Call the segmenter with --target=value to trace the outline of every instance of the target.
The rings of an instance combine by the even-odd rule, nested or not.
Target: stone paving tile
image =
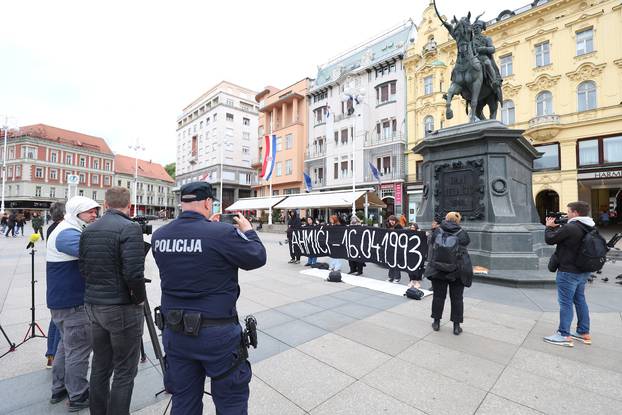
[[[342,305],[347,304],[347,301],[338,299],[330,295],[322,295],[305,300],[305,302],[320,307],[327,309],[331,309]]]
[[[383,311],[361,320],[367,322],[369,322],[381,326],[392,329],[399,332],[421,338],[432,332],[432,328],[430,322],[386,311]]]
[[[463,332],[459,337],[452,334],[451,327],[443,326],[439,332],[432,332],[424,338],[428,342],[443,346],[475,356],[493,361],[500,364],[508,364],[518,349],[518,345],[508,343],[473,334],[468,332]]]
[[[363,382],[381,391],[426,413],[435,415],[440,414],[452,415],[459,414],[473,414],[486,395],[484,391],[408,362],[398,359],[393,359],[363,378]],[[412,387],[404,387],[404,385],[412,385]]]
[[[541,318],[545,313],[539,310],[532,309],[485,301],[481,301],[474,309],[480,310],[484,310],[488,312],[493,316],[498,313],[533,320],[537,320]]]
[[[302,320],[309,323],[328,331],[333,331],[339,328],[357,321],[358,320],[343,314],[335,312],[331,310],[324,310],[324,311],[314,314],[308,316],[301,319]]]
[[[242,296],[247,299],[252,299],[252,301],[261,305],[267,308],[272,308],[295,302],[296,300],[270,291],[259,288],[248,288],[242,287]]]
[[[275,308],[274,310],[296,318],[300,318],[314,314],[324,310],[324,308],[320,307],[301,301],[301,302],[292,303],[279,307]]]
[[[595,367],[572,360],[547,353],[524,349],[520,349],[510,363],[510,367],[515,369],[532,373],[539,376],[548,378],[554,381],[576,386],[589,390],[598,394],[622,401],[622,373],[607,370]],[[588,353],[591,351],[587,350],[584,352]]]
[[[542,414],[542,412],[527,407],[489,393],[474,415],[535,415]]]
[[[269,309],[256,313],[255,316],[257,320],[258,329],[262,330],[268,328],[285,323],[291,321],[295,318],[291,316],[278,311],[275,309]]]
[[[327,331],[315,326],[300,320],[296,320],[262,330],[267,334],[288,345],[294,347],[323,335],[327,333]]]
[[[298,346],[297,348],[307,354],[357,379],[370,372],[391,358],[390,356],[351,340],[334,334],[329,333],[323,336]]]
[[[423,415],[424,413],[396,399],[373,388],[362,382],[358,381],[342,391],[311,411],[310,415],[376,415],[380,414],[403,415]]]
[[[268,309],[269,307],[258,303],[247,298],[241,295],[237,302],[236,307],[238,311],[238,315],[243,316],[248,314],[252,314],[260,312]]]
[[[259,330],[258,331],[258,345],[257,349],[250,348],[249,353],[249,360],[251,363],[255,363],[280,353],[291,348],[292,347]]]
[[[596,313],[590,312],[590,331],[593,335],[597,333],[601,333],[611,337],[617,338],[618,342],[622,341],[622,319],[621,314],[617,312],[601,313]],[[555,312],[545,312],[539,322],[549,322],[553,328],[559,324],[559,311]],[[576,313],[572,324],[576,326]]]
[[[331,310],[338,313],[342,313],[350,317],[358,319],[362,319],[377,313],[380,311],[376,308],[370,307],[365,306],[361,304],[354,303],[350,303],[340,306],[336,307]]]
[[[333,297],[351,302],[358,301],[368,298],[371,295],[367,293],[368,290],[361,292],[361,290],[355,290],[361,287],[356,287],[332,294]]]
[[[542,377],[510,367],[506,369],[492,390],[494,394],[524,405],[552,415],[558,414],[562,415],[583,414],[620,414],[621,402],[586,390],[581,385],[575,386]]]
[[[494,312],[476,307],[465,310],[464,319],[467,324],[471,319],[476,319],[497,324],[504,326],[518,329],[529,330],[536,324],[537,319],[523,317],[507,313],[499,312]]]
[[[45,401],[45,406],[54,409],[47,402],[51,394],[51,371],[45,369],[13,376],[9,379],[0,380],[0,414],[7,414],[13,411],[22,410]],[[7,363],[3,358],[1,364]]]
[[[262,361],[254,365],[253,370],[256,376],[298,406],[309,412],[318,405],[344,389],[355,381],[353,378],[295,349],[291,349],[278,355]]]
[[[377,295],[372,295],[368,298],[365,298],[354,302],[371,307],[377,308],[381,310],[385,310],[412,300],[406,298],[406,297],[388,294],[381,293]]]
[[[397,358],[405,360],[417,365],[439,373],[449,377],[469,384],[484,390],[488,390],[492,387],[503,370],[505,366],[486,359],[481,358],[422,340],[416,343],[398,355]]]
[[[526,339],[522,347],[528,349],[550,354],[604,369],[622,373],[622,354],[619,348],[616,350],[612,350],[600,347],[596,341],[591,345],[585,345],[579,342],[575,342],[574,348],[562,347],[543,342],[543,337],[551,334],[558,328],[548,323],[538,323],[530,334]]]
[[[386,354],[393,356],[398,354],[419,340],[418,337],[393,330],[388,328],[364,321],[359,321],[343,327],[335,331],[335,333],[347,338],[375,349]]]
[[[515,324],[517,323],[499,322],[500,323],[481,320],[474,318],[465,318],[463,325],[463,330],[478,335],[496,340],[518,345],[521,345],[525,338],[529,333],[531,328],[521,325],[519,326]]]

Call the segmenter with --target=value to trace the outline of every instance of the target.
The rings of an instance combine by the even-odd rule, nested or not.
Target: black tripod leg
[[[161,369],[163,376],[165,372],[165,367],[164,360],[158,337],[155,327],[154,322],[152,317],[149,302],[145,297],[144,306],[144,314],[147,327],[150,338],[152,342],[152,346],[154,350],[155,355],[159,362]]]
[[[11,341],[1,325],[0,326],[0,330],[9,345],[9,350],[0,356],[0,358],[4,357],[7,354],[16,350],[16,344]]]
[[[141,363],[145,363],[146,361],[146,355],[144,347],[144,343],[141,337],[140,354],[141,352]]]

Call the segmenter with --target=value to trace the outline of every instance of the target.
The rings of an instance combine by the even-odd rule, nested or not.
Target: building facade
[[[622,217],[622,42],[618,41],[622,30],[622,6],[619,1],[607,0],[588,2],[577,0],[539,0],[514,11],[504,10],[487,25],[486,35],[491,37],[496,48],[495,58],[503,78],[503,105],[497,118],[512,128],[524,130],[524,135],[544,155],[534,162],[533,192],[537,208],[542,219],[547,211],[565,210],[566,204],[579,199],[590,203],[594,217],[604,210]],[[455,45],[430,5],[424,10],[417,39],[406,52],[408,148],[412,148],[430,131],[467,122],[462,100],[457,98],[452,102],[455,118],[446,121],[443,94],[450,85],[451,70],[456,59]],[[417,174],[421,156],[409,153],[408,186],[409,212],[415,214],[422,187]]]
[[[75,189],[77,194],[94,199],[99,203],[103,203],[105,190],[113,185],[114,167],[114,155],[103,138],[88,135],[41,124],[22,127],[8,136],[5,197],[5,209],[47,210],[52,202],[67,200],[69,188],[67,181],[69,175],[74,175],[80,177]],[[0,155],[4,149],[0,144]]]
[[[132,207],[131,210],[132,215],[153,215],[171,217],[175,211],[176,201],[175,195],[172,191],[175,185],[175,181],[166,171],[162,165],[148,161],[117,154],[115,156],[114,185],[122,187],[126,187],[130,190]],[[136,180],[136,186],[133,185]]]
[[[335,190],[352,188],[353,175],[355,186],[367,187],[379,184],[372,174],[370,164],[375,166],[380,174],[379,195],[387,205],[387,213],[402,213],[402,197],[406,171],[405,77],[403,67],[403,57],[415,29],[411,21],[392,30],[320,67],[308,93],[308,143],[305,159],[305,169],[312,179],[313,188],[323,190]]]
[[[199,180],[206,180],[214,185],[219,195],[221,191],[221,179],[223,184],[221,203],[225,208],[241,197],[251,197],[251,184],[256,183],[256,172],[252,167],[252,161],[257,153],[258,109],[255,100],[257,92],[223,81],[218,84],[202,95],[185,108],[177,120],[176,183],[178,187],[186,183]]]
[[[254,165],[260,173],[265,151],[265,136],[274,134],[277,138],[275,167],[271,178],[272,196],[285,195],[299,193],[305,189],[303,177],[305,153],[307,149],[307,127],[308,107],[307,94],[311,80],[306,78],[282,90],[271,91],[267,88],[257,95],[261,120],[258,132],[258,147],[257,156]],[[254,187],[257,197],[269,196],[269,183],[259,178],[259,182]]]

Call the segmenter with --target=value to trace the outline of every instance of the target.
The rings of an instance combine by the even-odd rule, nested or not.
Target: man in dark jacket
[[[595,224],[592,218],[588,216],[589,212],[589,205],[585,202],[579,202],[568,203],[568,223],[562,226],[555,223],[555,217],[546,218],[545,240],[548,245],[557,245],[553,260],[557,265],[556,283],[558,292],[558,300],[560,307],[560,321],[558,332],[551,336],[544,337],[544,341],[552,344],[573,347],[573,339],[591,345],[589,309],[585,297],[585,285],[591,273],[583,272],[577,267],[576,258],[584,236],[588,229],[593,228]],[[571,333],[570,328],[573,318],[573,304],[575,305],[577,316],[577,330]]]
[[[12,236],[15,237],[15,233],[16,219],[17,216],[15,212],[12,212],[9,216],[7,222],[7,229],[5,235],[7,238],[10,232],[11,234],[12,232]]]
[[[130,194],[128,189],[121,187],[114,187],[106,190],[104,206],[107,211],[102,218],[84,231],[80,241],[80,270],[86,281],[85,298],[86,310],[92,324],[93,356],[90,380],[90,413],[94,415],[118,414],[123,415],[129,414],[129,409],[140,353],[140,347],[143,330],[143,302],[145,298],[144,266],[145,254],[141,226],[129,220],[130,202]],[[110,389],[110,377],[114,370],[113,382]]]

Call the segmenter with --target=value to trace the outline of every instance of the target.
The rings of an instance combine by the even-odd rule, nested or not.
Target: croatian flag
[[[373,177],[377,180],[380,185],[381,183],[381,181],[380,174],[377,168],[370,162],[369,163],[369,164]]]
[[[307,194],[308,193],[311,192],[312,188],[312,181],[310,176],[305,172],[303,172],[305,185]]]
[[[272,173],[274,169],[276,156],[276,135],[270,135],[272,136],[266,135],[265,138],[265,143],[264,158],[261,172],[260,177],[267,181],[270,180]]]

